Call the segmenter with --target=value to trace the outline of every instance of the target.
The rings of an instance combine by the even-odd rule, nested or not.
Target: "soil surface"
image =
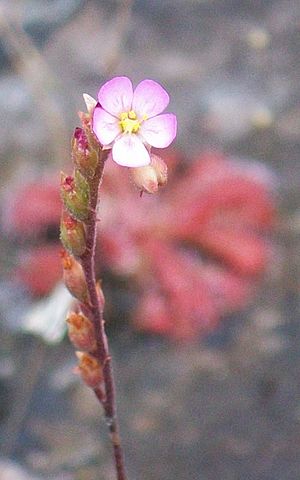
[[[32,57],[31,47],[40,51],[42,67],[31,66],[28,70],[16,61],[17,55],[4,33],[0,40],[0,107],[6,118],[0,125],[2,166],[3,191],[15,176],[42,163],[61,167],[66,161],[69,135],[76,123],[76,115],[83,90],[94,95],[102,81],[113,74],[127,74],[135,81],[149,77],[164,82],[171,94],[171,109],[178,115],[179,131],[177,146],[192,154],[204,148],[218,148],[231,155],[260,161],[272,170],[277,187],[280,216],[274,238],[276,246],[273,261],[257,294],[247,311],[224,320],[218,330],[206,338],[196,339],[192,345],[176,345],[166,339],[137,335],[123,319],[108,328],[117,383],[119,413],[129,480],[298,480],[300,468],[300,354],[299,292],[300,252],[299,168],[300,148],[300,5],[298,0],[215,0],[211,1],[173,0],[139,0],[130,2],[78,1],[35,1],[3,0],[3,6],[12,24],[20,22],[30,42],[24,45],[25,63]],[[39,338],[24,334],[5,318],[13,303],[23,305],[24,299],[11,300],[7,277],[3,274],[0,287],[2,307],[0,389],[0,438],[4,445],[0,468],[0,479],[115,480],[105,423],[96,400],[71,372],[75,363],[73,351],[67,340],[48,346]],[[5,243],[3,247],[3,272],[9,271],[10,247]],[[49,92],[44,99],[40,84]]]

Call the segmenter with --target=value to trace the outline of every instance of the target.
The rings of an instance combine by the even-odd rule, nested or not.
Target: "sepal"
[[[71,342],[74,346],[78,349],[90,352],[95,350],[96,345],[95,332],[94,326],[91,320],[82,313],[70,312],[66,320],[68,328],[68,335]]]
[[[85,304],[89,304],[89,298],[86,281],[83,269],[80,263],[76,261],[74,257],[70,255],[66,252],[63,252],[62,255],[63,275],[63,279],[66,286],[72,295],[81,302]]]
[[[65,207],[69,212],[72,216],[78,220],[84,221],[88,219],[89,213],[89,184],[80,171],[76,169],[74,177],[65,175],[62,171],[61,176],[61,197]]]
[[[85,132],[82,127],[77,127],[74,132],[72,140],[72,159],[76,166],[85,177],[89,178],[93,178],[98,161],[98,152],[90,146],[87,136]]]
[[[78,351],[76,355],[79,361],[77,371],[80,375],[85,384],[91,388],[96,388],[100,385],[103,380],[103,371],[101,366],[97,359],[94,356],[84,352]]]
[[[75,256],[79,257],[85,252],[86,248],[86,237],[84,224],[70,216],[67,212],[63,211],[60,228],[60,239],[65,249],[70,253]]]

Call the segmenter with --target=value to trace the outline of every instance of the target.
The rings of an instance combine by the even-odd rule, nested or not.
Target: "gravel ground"
[[[5,118],[0,127],[0,143],[2,191],[18,171],[39,163],[60,166],[66,161],[69,134],[75,124],[82,90],[94,95],[100,83],[112,73],[125,74],[137,81],[145,77],[155,78],[167,85],[172,97],[172,107],[179,119],[178,147],[192,153],[205,147],[219,148],[231,154],[261,161],[272,169],[278,186],[280,217],[274,238],[278,248],[260,291],[247,312],[225,320],[217,332],[191,345],[178,346],[155,337],[141,337],[126,327],[111,329],[110,335],[117,379],[120,418],[130,480],[186,479],[197,480],[298,480],[300,468],[300,365],[299,282],[300,216],[298,187],[300,179],[300,64],[299,60],[300,10],[299,0],[225,0],[200,1],[184,0],[138,0],[132,3],[131,15],[121,2],[84,1],[74,0],[49,2],[33,0],[3,0],[2,8],[11,22],[21,22],[31,42],[21,42],[21,50],[12,44],[4,27],[0,41],[0,108]],[[4,445],[3,458],[0,462],[0,479],[115,480],[104,424],[96,401],[71,373],[74,363],[73,351],[66,340],[55,346],[44,345],[39,339],[12,332],[3,325],[0,376],[0,437]],[[34,56],[37,47],[41,55]]]

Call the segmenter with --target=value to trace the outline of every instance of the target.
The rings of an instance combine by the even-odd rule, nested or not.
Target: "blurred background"
[[[70,300],[61,282],[60,247],[58,238],[60,215],[59,170],[71,173],[70,148],[71,133],[78,124],[77,110],[84,110],[83,91],[95,97],[100,86],[114,75],[128,75],[135,85],[146,77],[162,83],[172,97],[168,111],[178,115],[178,138],[170,150],[160,152],[169,166],[169,183],[156,197],[141,196],[131,183],[127,169],[108,164],[102,188],[97,263],[106,298],[106,319],[116,377],[119,414],[129,479],[163,479],[228,480],[298,480],[300,464],[300,382],[299,273],[300,213],[299,209],[300,99],[300,6],[298,0],[109,0],[0,0],[0,149],[1,161],[0,252],[0,437],[1,443],[0,480],[30,480],[114,480],[115,476],[104,418],[93,395],[74,374],[75,354],[65,335],[64,319]]]

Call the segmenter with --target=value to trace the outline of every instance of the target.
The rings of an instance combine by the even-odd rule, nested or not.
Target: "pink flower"
[[[150,164],[150,158],[149,151],[151,147],[162,148],[168,147],[176,136],[177,124],[176,116],[172,114],[161,114],[169,103],[169,95],[156,81],[146,79],[139,83],[134,91],[130,79],[126,77],[115,77],[100,88],[98,95],[98,102],[93,115],[93,131],[104,148],[112,148],[112,159],[120,165],[130,167],[138,167]]]

